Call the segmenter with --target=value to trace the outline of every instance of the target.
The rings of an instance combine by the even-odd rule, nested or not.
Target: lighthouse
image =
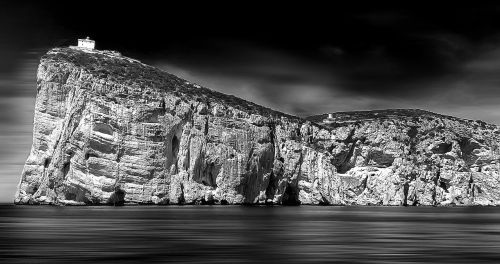
[[[94,50],[95,46],[95,41],[90,39],[88,36],[86,39],[78,39],[78,47],[81,48],[92,50]]]

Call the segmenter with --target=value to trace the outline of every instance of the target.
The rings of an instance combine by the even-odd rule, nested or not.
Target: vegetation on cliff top
[[[297,117],[270,109],[234,96],[221,93],[189,82],[176,76],[161,70],[155,67],[144,64],[134,59],[122,56],[118,53],[109,51],[95,51],[89,52],[71,48],[54,48],[42,57],[42,62],[47,61],[66,62],[83,69],[96,76],[103,79],[133,87],[148,88],[156,89],[168,92],[184,98],[207,103],[216,102],[226,105],[251,114],[256,114],[275,118],[286,117],[292,120],[303,122],[303,120]]]
[[[475,129],[479,128],[490,129],[495,129],[498,127],[493,124],[489,124],[480,120],[471,120],[444,115],[418,109],[386,109],[382,110],[359,111],[339,112],[332,113],[332,118],[328,119],[328,114],[313,115],[306,118],[307,120],[330,127],[335,127],[347,125],[348,123],[363,122],[367,122],[375,120],[381,121],[386,120],[391,120],[401,118],[408,118],[418,122],[420,118],[435,118],[456,121],[464,125]]]
[[[332,128],[346,125],[347,122],[365,122],[371,120],[381,120],[401,117],[414,118],[430,116],[458,121],[472,127],[479,127],[493,129],[497,126],[478,120],[468,120],[434,113],[417,109],[393,109],[366,111],[334,112],[332,122],[328,123],[323,122],[328,118],[328,114],[323,114],[311,116],[304,119],[277,111],[234,96],[221,93],[189,82],[176,76],[152,66],[147,65],[137,60],[123,56],[113,51],[94,51],[90,52],[71,48],[54,48],[42,57],[42,61],[66,62],[83,69],[100,78],[132,87],[156,89],[174,94],[180,97],[210,104],[216,102],[226,106],[230,106],[247,113],[276,118],[285,117],[296,122],[302,123],[308,120],[322,127],[328,127]]]

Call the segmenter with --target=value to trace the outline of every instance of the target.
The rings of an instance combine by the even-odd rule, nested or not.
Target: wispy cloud
[[[247,45],[233,45],[231,50],[215,60],[206,54],[200,58],[193,56],[186,60],[164,58],[154,62],[157,66],[181,77],[222,92],[236,95],[243,98],[281,111],[300,116],[305,116],[327,112],[392,108],[419,108],[466,118],[479,119],[500,124],[500,117],[492,112],[500,112],[500,107],[496,107],[500,91],[500,78],[497,73],[500,66],[500,52],[491,42],[474,44],[452,34],[436,34],[413,36],[427,42],[436,59],[441,59],[440,66],[431,70],[431,75],[424,71],[411,72],[412,68],[402,64],[388,51],[381,47],[370,50],[363,57],[340,58],[334,63],[330,63],[333,54],[324,60],[313,60],[282,51]],[[339,51],[336,56],[349,56]]]

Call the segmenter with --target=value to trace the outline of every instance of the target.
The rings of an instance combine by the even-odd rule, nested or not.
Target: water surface
[[[418,262],[463,263],[500,262],[500,208],[490,207],[319,207],[312,206],[284,207],[198,206],[136,206],[114,207],[70,207],[1,205],[0,210],[0,263],[46,263],[113,262],[118,263],[157,262],[212,263],[249,263],[262,262],[285,263],[313,263],[336,262],[365,263],[413,263]]]

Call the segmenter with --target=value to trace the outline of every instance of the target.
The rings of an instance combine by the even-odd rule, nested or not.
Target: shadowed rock
[[[114,191],[109,198],[107,203],[110,205],[116,206],[120,206],[124,205],[125,201],[125,191],[123,190],[118,186],[116,186]]]

